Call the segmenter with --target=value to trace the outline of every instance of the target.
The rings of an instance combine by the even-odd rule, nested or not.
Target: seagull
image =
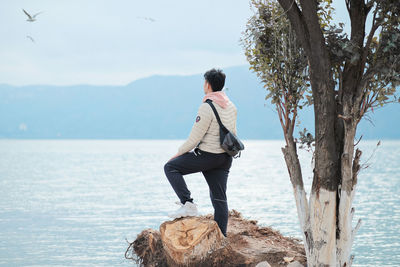
[[[27,21],[32,22],[33,22],[37,19],[35,17],[41,13],[43,12],[41,12],[37,13],[32,16],[26,11],[23,9],[22,9],[23,11],[28,17]]]
[[[27,35],[29,36],[25,36],[32,41],[34,43],[36,42],[34,40],[31,36]]]
[[[150,22],[154,22],[157,21],[153,18],[149,17],[136,17],[138,18],[150,21]]]

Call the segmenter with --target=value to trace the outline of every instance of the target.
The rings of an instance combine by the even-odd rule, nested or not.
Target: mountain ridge
[[[136,80],[124,85],[42,85],[32,85],[16,86],[0,83],[0,138],[31,139],[185,139],[189,134],[203,97],[203,74],[191,75],[155,75]],[[238,134],[241,139],[283,139],[282,130],[276,112],[270,102],[265,100],[266,91],[255,74],[248,69],[248,64],[223,69],[227,76],[225,87],[226,93],[238,108]],[[393,121],[399,121],[400,105],[390,104],[370,114],[377,127],[371,127],[366,119],[360,122],[359,131],[367,139],[400,139],[400,127],[393,127]],[[314,128],[312,107],[299,111],[301,124],[297,128],[296,133],[305,127],[312,132]]]

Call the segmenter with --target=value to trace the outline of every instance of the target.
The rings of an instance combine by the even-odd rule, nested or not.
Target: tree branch
[[[341,67],[339,65],[338,70],[339,81],[338,98],[338,103],[341,104],[342,104],[343,87],[343,72]]]
[[[355,146],[359,145],[358,144],[361,140],[363,136],[362,134],[359,139],[354,145]],[[353,164],[353,166],[354,166],[354,165]]]
[[[305,26],[308,32],[308,38],[310,45],[311,53],[307,54],[311,70],[311,75],[314,75],[322,79],[333,82],[331,72],[331,65],[329,53],[326,45],[325,38],[323,34],[319,20],[316,0],[300,0],[303,15],[302,17],[305,23]],[[334,86],[329,86],[329,88],[334,90]],[[313,97],[317,97],[314,93]],[[312,80],[316,80],[312,78]]]
[[[295,127],[295,123],[297,115],[297,105],[295,109],[294,107],[292,122],[291,123],[291,133],[293,136],[293,132]]]
[[[345,0],[347,10],[349,15],[350,15],[350,0]]]
[[[372,26],[365,46],[362,60],[362,69],[364,70],[367,58],[369,54],[369,50],[372,40],[377,29],[379,28],[380,24],[381,23],[377,23],[376,19],[377,11],[378,13],[378,8],[376,8],[373,15]]]
[[[357,109],[360,106],[364,96],[363,92],[366,87],[371,80],[376,74],[377,70],[376,66],[369,66],[369,67],[365,73],[363,74],[361,79],[359,83],[358,84],[357,93],[355,96],[354,105],[357,105]],[[368,108],[368,101],[367,103],[362,110],[360,108],[360,115],[364,114]],[[358,117],[358,122],[361,118],[361,115],[359,119]],[[374,97],[370,97],[371,100]]]
[[[353,106],[359,107],[358,102],[353,101],[353,96],[355,96],[357,100],[361,101],[358,96],[360,95],[360,88],[356,86],[362,80],[362,76],[364,72],[364,68],[363,59],[365,56],[364,44],[365,30],[365,23],[368,11],[368,9],[365,5],[364,0],[349,0],[350,13],[351,29],[351,33],[350,42],[355,49],[353,52],[355,57],[358,52],[360,58],[355,60],[355,61],[348,59],[345,64],[343,72],[344,74],[344,87],[343,85],[344,95],[348,95],[347,99],[351,102],[345,103],[348,107]]]
[[[369,97],[369,92],[368,94],[364,93],[362,97],[363,103],[362,101],[362,105],[360,111],[360,119],[363,116],[366,110],[367,105]],[[358,121],[357,122],[358,124]]]
[[[276,103],[276,108],[278,112],[279,119],[281,124],[282,130],[283,130],[286,143],[288,144],[289,140],[287,138],[286,132],[285,130],[286,126],[285,128],[285,123],[283,122],[282,113],[282,107],[280,103]]]
[[[304,21],[302,13],[299,8],[295,0],[278,0],[279,3],[287,14],[287,16],[292,26],[296,33],[296,36],[300,41],[307,55],[311,53],[311,50],[308,36],[309,36],[307,28]]]
[[[355,236],[357,233],[361,225],[362,221],[363,220],[359,219],[355,227],[352,231],[351,236],[351,241],[352,239],[351,243],[353,244]]]
[[[317,4],[315,0],[300,0],[301,5],[304,16],[304,20],[308,29],[310,33],[311,42],[311,46],[314,51],[314,46],[316,47],[320,47],[320,44],[325,43],[325,42],[319,21],[319,18],[317,14]]]

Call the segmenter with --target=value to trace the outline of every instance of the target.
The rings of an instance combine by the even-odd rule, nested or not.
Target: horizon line
[[[2,82],[0,82],[0,86],[22,87],[35,86],[42,86],[63,87],[84,86],[89,86],[96,87],[100,86],[109,87],[118,86],[122,87],[127,86],[132,83],[141,80],[159,76],[164,77],[171,77],[175,76],[186,77],[200,75],[202,75],[202,73],[196,72],[188,74],[159,74],[157,73],[149,75],[145,75],[136,79],[134,79],[131,81],[127,83],[121,84],[94,84],[86,83],[64,84],[50,84],[36,83],[38,84],[33,83],[18,85]],[[224,67],[221,67],[222,70],[241,67],[249,66],[249,64],[242,64],[240,65],[236,65]]]

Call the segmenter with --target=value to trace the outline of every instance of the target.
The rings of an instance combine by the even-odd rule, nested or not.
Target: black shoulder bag
[[[242,142],[240,141],[238,137],[237,137],[224,126],[221,121],[217,111],[215,107],[210,99],[205,100],[211,107],[215,115],[217,120],[220,127],[220,142],[222,149],[226,151],[229,155],[235,158],[240,157],[241,151],[244,150],[244,146]]]

